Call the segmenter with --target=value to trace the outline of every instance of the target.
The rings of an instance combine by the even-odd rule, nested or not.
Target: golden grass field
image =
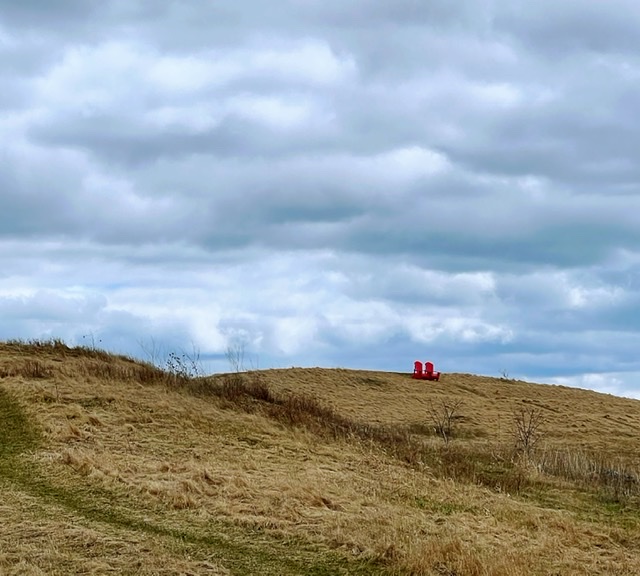
[[[260,575],[367,574],[475,576],[566,575],[640,575],[640,476],[636,471],[640,453],[640,402],[582,390],[461,374],[445,374],[439,383],[418,381],[405,374],[315,368],[272,370],[195,379],[168,373],[148,364],[86,348],[73,348],[54,342],[0,343],[0,574],[217,574]],[[518,414],[535,414],[540,420],[538,443],[527,451],[518,446],[515,430]],[[458,402],[448,443],[433,431],[439,414]]]

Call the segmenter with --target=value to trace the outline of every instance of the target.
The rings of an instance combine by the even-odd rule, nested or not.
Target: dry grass
[[[370,573],[516,576],[534,574],[640,574],[640,517],[611,493],[607,503],[599,498],[599,483],[590,464],[599,460],[601,477],[607,468],[631,475],[639,447],[628,431],[640,425],[639,403],[587,392],[461,375],[445,375],[439,384],[414,381],[406,375],[317,369],[269,370],[255,375],[179,381],[148,365],[90,350],[13,343],[0,346],[1,388],[13,396],[42,431],[38,447],[11,458],[44,478],[42,485],[0,468],[0,482],[6,495],[0,508],[0,573],[80,573],[309,574]],[[533,454],[527,462],[512,460],[510,422],[514,407],[536,405],[545,410],[546,451]],[[448,446],[433,432],[427,408],[449,400],[463,400],[460,421]],[[583,432],[583,424],[603,420],[600,431]]]
[[[104,523],[81,521],[74,515],[60,510],[59,506],[49,505],[22,492],[11,488],[3,490],[3,502],[0,506],[0,516],[2,523],[0,530],[0,574],[34,575],[87,573],[92,574],[116,573],[121,574],[183,574],[187,573],[208,574],[229,574],[213,556],[194,561],[176,553],[158,539],[144,534],[116,528]]]
[[[545,443],[552,447],[585,447],[596,452],[605,452],[637,460],[640,455],[640,402],[599,393],[560,386],[543,385],[465,374],[444,374],[439,382],[416,381],[403,374],[316,368],[310,369],[271,369],[261,372],[264,381],[273,392],[318,395],[326,405],[339,408],[341,414],[371,424],[411,424],[422,425],[429,422],[429,407],[445,402],[463,401],[462,422],[466,441],[481,443],[489,440],[503,443],[512,441],[513,413],[523,407],[535,406],[543,412],[545,423]]]

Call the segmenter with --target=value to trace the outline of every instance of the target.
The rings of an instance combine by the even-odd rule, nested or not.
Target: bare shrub
[[[186,380],[204,375],[200,360],[200,351],[194,347],[191,353],[183,351],[179,354],[175,352],[170,352],[166,360],[166,369],[168,373],[174,376],[179,380]]]
[[[96,338],[95,334],[92,331],[87,334],[82,336],[82,340],[86,343],[82,346],[92,351],[95,351],[99,349],[99,345],[103,342],[100,338]]]
[[[164,363],[162,359],[166,356],[163,347],[159,345],[155,338],[152,336],[147,340],[140,339],[137,343],[144,354],[149,364],[158,367],[162,366]]]
[[[246,344],[243,340],[232,344],[228,344],[225,354],[228,362],[233,372],[237,373],[245,371],[244,363],[246,348]]]
[[[513,411],[513,433],[516,452],[524,455],[530,457],[538,445],[543,436],[542,427],[544,423],[544,414],[541,408],[533,406],[526,406]]]
[[[429,415],[436,434],[442,438],[447,445],[454,434],[454,429],[457,422],[461,417],[459,411],[463,403],[462,400],[442,400],[438,406],[431,405],[429,408]]]

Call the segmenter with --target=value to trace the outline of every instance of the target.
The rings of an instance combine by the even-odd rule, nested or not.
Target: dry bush
[[[111,363],[118,360],[132,363],[136,361],[127,356],[115,354],[99,348],[95,346],[95,344],[87,346],[70,346],[62,340],[58,338],[53,338],[49,339],[9,340],[1,342],[2,347],[14,354],[31,358],[49,357],[66,358],[74,358],[78,359],[89,358]]]
[[[221,378],[211,377],[187,378],[179,382],[184,390],[192,394],[203,396],[212,396],[220,398],[234,405],[247,409],[250,405],[253,409],[252,400],[269,404],[275,403],[277,401],[260,373],[237,373],[225,374]]]
[[[50,378],[53,374],[53,370],[43,362],[38,360],[26,360],[21,369],[21,373],[25,378],[43,379]]]
[[[431,404],[428,411],[435,433],[443,439],[445,443],[449,443],[454,433],[454,429],[457,422],[461,417],[459,411],[463,403],[462,400],[442,400],[439,405],[435,406]]]
[[[146,363],[142,363],[135,366],[134,380],[144,385],[159,383],[167,380],[167,374],[159,368],[153,365]]]
[[[220,397],[230,401],[238,401],[241,397],[249,396],[249,392],[241,377],[236,374],[233,374],[226,377],[218,388],[214,389]]]
[[[106,381],[114,381],[133,380],[134,369],[130,367],[121,365],[111,362],[96,361],[98,362],[91,361],[84,364],[84,370],[87,375]]]
[[[183,351],[179,354],[175,352],[170,352],[167,357],[166,362],[166,371],[170,374],[176,377],[177,381],[184,381],[203,376],[203,371],[200,360],[200,352],[194,347],[193,351],[189,353]]]
[[[0,368],[0,377],[10,377],[21,376],[30,379],[45,379],[53,377],[53,370],[45,363],[37,359],[27,359],[19,364],[8,365]]]
[[[543,436],[542,428],[544,424],[544,413],[540,408],[533,406],[526,406],[513,411],[513,432],[515,448],[516,452],[522,454],[529,458],[538,445]]]
[[[95,360],[93,358],[84,362],[77,370],[82,372],[86,375],[107,382],[117,381],[122,382],[138,382],[145,385],[166,383],[167,384],[183,383],[183,380],[154,366],[147,364],[141,364],[130,362],[123,363],[112,360],[111,361]]]
[[[531,483],[530,469],[511,459],[502,457],[494,450],[487,450],[458,443],[449,443],[435,447],[430,451],[421,453],[421,461],[429,466],[436,477],[447,478],[460,483],[469,483],[480,486],[484,486],[496,492],[508,494],[518,494]]]
[[[246,348],[246,342],[237,342],[228,346],[225,354],[228,362],[231,367],[233,372],[237,374],[245,371],[244,363]]]
[[[70,347],[62,340],[58,338],[52,338],[48,339],[31,339],[26,341],[20,340],[10,340],[6,342],[6,344],[26,354],[45,352],[58,352],[70,350]]]
[[[348,432],[351,423],[337,413],[331,408],[323,405],[314,397],[302,394],[290,395],[276,403],[276,408],[271,410],[271,414],[279,420],[294,425],[302,425],[317,431],[329,430],[335,435]]]
[[[249,396],[257,400],[267,403],[275,403],[275,397],[262,376],[259,372],[249,372],[247,376],[248,377],[248,381],[246,385],[247,393]]]
[[[259,373],[248,373],[246,374],[234,373],[226,376],[219,391],[219,395],[228,400],[236,400],[242,398],[250,398],[262,402],[272,404],[277,401]]]
[[[532,558],[526,558],[514,551],[500,554],[496,554],[490,549],[480,549],[464,541],[459,537],[449,536],[430,540],[421,548],[419,557],[408,566],[411,574],[432,574],[440,576],[515,576],[529,573]],[[427,567],[431,567],[429,571],[425,571]]]
[[[635,469],[617,459],[613,459],[604,455],[592,454],[579,450],[561,449],[563,450],[547,450],[535,458],[535,464],[541,472],[575,483],[582,487],[592,489],[598,492],[606,498],[618,502],[623,502],[640,496],[640,473]]]

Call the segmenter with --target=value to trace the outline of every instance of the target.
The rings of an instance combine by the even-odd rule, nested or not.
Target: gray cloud
[[[430,356],[446,370],[518,375],[633,393],[632,375],[640,371],[635,360],[640,241],[636,223],[639,175],[635,156],[639,144],[637,26],[640,10],[627,0],[606,3],[446,2],[280,2],[239,6],[205,2],[33,2],[0,1],[0,130],[4,136],[0,148],[0,303],[4,337],[62,336],[76,342],[91,334],[119,352],[138,353],[145,337],[174,348],[199,346],[213,369],[224,369],[223,353],[229,342],[243,341],[260,365],[320,364],[408,370],[414,357]]]
[[[499,28],[513,36],[524,40],[524,44],[534,51],[554,60],[576,54],[581,55],[595,53],[623,53],[636,51],[638,47],[638,39],[635,31],[640,19],[640,11],[636,3],[628,0],[619,0],[609,3],[605,6],[594,3],[585,3],[574,0],[560,4],[545,0],[534,4],[522,1],[508,3],[495,20]]]

